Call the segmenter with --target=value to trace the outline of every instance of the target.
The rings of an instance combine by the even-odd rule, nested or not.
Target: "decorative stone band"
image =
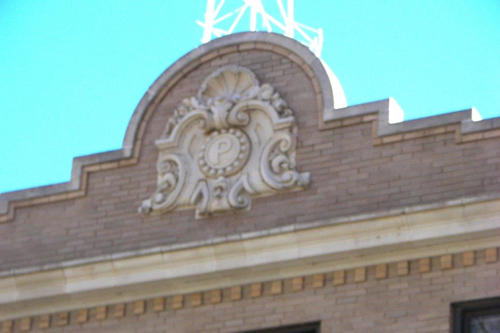
[[[16,331],[27,332],[33,329],[47,329],[54,327],[83,324],[90,321],[100,321],[108,319],[118,319],[127,316],[138,316],[151,312],[171,311],[207,305],[212,305],[262,297],[301,292],[308,289],[316,289],[331,286],[335,288],[348,284],[360,284],[373,280],[380,280],[394,278],[400,278],[411,275],[421,275],[443,270],[448,270],[466,268],[476,265],[490,264],[498,262],[498,248],[493,247],[485,249],[438,256],[378,264],[338,270],[269,281],[261,281],[240,285],[235,285],[219,289],[204,290],[191,293],[170,295],[97,306],[69,309],[68,310],[10,319],[4,319],[1,324],[2,333],[10,333]]]
[[[457,143],[496,138],[500,137],[500,117],[478,121],[477,112],[472,109],[425,118],[401,122],[403,118],[402,110],[393,98],[347,107],[341,86],[329,68],[306,47],[294,40],[281,35],[259,32],[234,34],[214,40],[199,47],[180,59],[163,73],[148,90],[138,105],[129,123],[125,136],[122,149],[74,158],[70,182],[0,194],[0,223],[14,220],[15,209],[30,206],[78,198],[86,194],[88,173],[136,165],[146,125],[159,102],[185,75],[200,65],[224,54],[243,52],[250,50],[263,50],[284,56],[299,65],[311,80],[320,110],[319,118],[319,130],[354,125],[364,122],[373,122],[373,140],[374,145],[391,143],[420,137],[452,132],[456,135]]]
[[[0,281],[0,320],[39,316],[48,313],[66,312],[81,308],[101,307],[107,305],[181,294],[186,295],[276,280],[285,281],[298,277],[322,274],[333,271],[355,270],[355,281],[361,281],[364,275],[362,267],[376,266],[387,263],[408,261],[431,257],[440,256],[440,265],[444,268],[452,268],[451,254],[466,252],[467,263],[475,259],[469,252],[496,247],[500,244],[500,199],[481,201],[461,200],[444,207],[419,206],[399,211],[386,212],[382,215],[364,215],[341,219],[330,219],[305,226],[295,225],[286,228],[238,235],[218,240],[210,240],[202,244],[186,244],[182,247],[157,248],[147,252],[143,250],[134,253],[113,255],[108,260],[79,262],[68,263],[45,271],[4,272]],[[399,263],[398,270],[401,274],[412,267]],[[324,278],[314,278],[314,285],[324,284]],[[497,252],[489,250],[488,258],[494,258]],[[384,270],[382,265],[377,274],[384,275]],[[272,288],[275,292],[281,288],[277,285]]]

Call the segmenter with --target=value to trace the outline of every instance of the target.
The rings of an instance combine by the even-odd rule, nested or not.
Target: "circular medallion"
[[[212,177],[227,176],[235,173],[239,171],[245,166],[250,154],[250,146],[249,139],[243,131],[234,128],[228,130],[224,129],[217,131],[213,131],[207,138],[205,143],[201,148],[198,159],[200,170],[207,176]]]

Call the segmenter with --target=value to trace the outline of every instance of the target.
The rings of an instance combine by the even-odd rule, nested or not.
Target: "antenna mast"
[[[236,9],[224,13],[222,10],[224,6],[225,0],[207,0],[204,22],[198,20],[195,22],[203,28],[202,44],[210,41],[213,37],[217,38],[226,35],[231,34],[240,23],[245,13],[249,11],[249,25],[247,29],[251,31],[258,31],[258,18],[265,31],[281,33],[290,38],[294,38],[307,46],[319,57],[321,53],[323,42],[323,30],[320,28],[316,29],[295,21],[294,14],[294,0],[286,0],[286,9],[282,0],[276,0],[277,5],[281,17],[275,18],[263,7],[262,0],[241,0],[242,4]],[[231,22],[228,28],[223,29],[220,25]],[[232,0],[231,3],[237,2]]]

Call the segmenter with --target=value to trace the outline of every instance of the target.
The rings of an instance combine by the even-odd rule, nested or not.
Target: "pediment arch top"
[[[317,105],[315,109],[317,119],[321,122],[337,108],[341,108],[346,106],[345,96],[342,87],[331,70],[305,46],[298,42],[282,35],[263,32],[245,32],[223,37],[202,45],[178,60],[163,73],[158,78],[148,90],[138,105],[129,123],[123,144],[124,150],[133,151],[137,138],[142,138],[141,125],[150,118],[151,109],[157,107],[169,91],[193,72],[199,72],[199,67],[210,63],[222,67],[228,62],[224,58],[230,57],[237,58],[241,56],[259,52],[289,60],[299,67],[308,78],[314,90],[312,94]],[[221,88],[218,83],[225,79],[231,81],[230,72],[226,72],[227,77],[219,77],[219,80],[210,80],[209,76],[204,76],[205,82],[199,85],[198,93],[192,95],[199,98],[202,91],[209,98],[213,91]],[[266,73],[258,76],[262,82],[267,82]],[[247,81],[256,80],[255,74],[248,74]],[[271,72],[272,68],[266,68],[266,72]],[[242,67],[249,67],[244,61]],[[211,75],[217,76],[212,70]],[[266,65],[264,60],[262,66]],[[239,65],[228,65],[237,67]],[[212,84],[208,84],[209,80]]]
[[[315,119],[322,118],[326,110],[333,110],[334,100],[328,74],[321,62],[309,49],[296,41],[281,35],[262,32],[248,32],[235,34],[214,40],[195,49],[179,59],[157,78],[141,99],[130,119],[121,149],[87,156],[76,157],[73,164],[71,180],[66,183],[2,194],[0,200],[0,222],[13,220],[17,201],[23,206],[29,201],[35,204],[86,196],[88,174],[95,171],[138,165],[141,175],[150,171],[144,171],[145,164],[153,166],[156,152],[155,141],[161,138],[160,132],[165,129],[164,124],[170,117],[172,110],[181,103],[173,93],[181,85],[189,85],[189,81],[196,77],[196,90],[181,97],[198,97],[197,93],[204,79],[213,72],[214,65],[221,67],[230,63],[251,69],[255,76],[249,75],[249,82],[256,79],[261,82],[261,88],[267,88],[266,83],[271,85],[295,111],[295,125],[303,122],[296,117],[313,110]],[[261,54],[260,59],[284,59],[292,63],[310,87],[315,88],[309,95],[315,99],[313,107],[303,107],[294,102],[305,92],[290,92],[288,88],[290,82],[276,78],[267,77],[268,68],[262,67],[260,71],[244,61],[235,61],[243,55],[249,57]],[[251,104],[240,104],[241,110],[233,113],[244,116],[248,110],[260,106],[255,99]],[[272,122],[276,129],[288,127],[287,121]],[[175,106],[161,109],[166,100],[170,101]],[[256,126],[257,132],[265,131],[263,124]],[[214,86],[204,92],[209,98]],[[249,141],[261,139],[249,136]],[[157,115],[163,112],[162,118]],[[262,61],[259,65],[266,66]],[[152,127],[160,130],[155,132]],[[203,74],[200,68],[206,70]],[[225,79],[231,81],[231,77]],[[245,121],[242,117],[239,121]]]

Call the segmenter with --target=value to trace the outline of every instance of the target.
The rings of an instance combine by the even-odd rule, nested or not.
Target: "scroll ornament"
[[[300,190],[309,184],[309,173],[299,173],[295,167],[296,128],[294,115],[285,102],[270,84],[260,85],[254,74],[246,68],[232,65],[220,68],[205,79],[200,88],[196,97],[184,99],[174,112],[174,116],[169,119],[161,136],[155,143],[159,153],[157,164],[157,190],[138,208],[141,214],[159,214],[176,209],[195,208],[197,219],[230,210],[247,210],[251,208],[252,198],[270,195],[285,191]]]

